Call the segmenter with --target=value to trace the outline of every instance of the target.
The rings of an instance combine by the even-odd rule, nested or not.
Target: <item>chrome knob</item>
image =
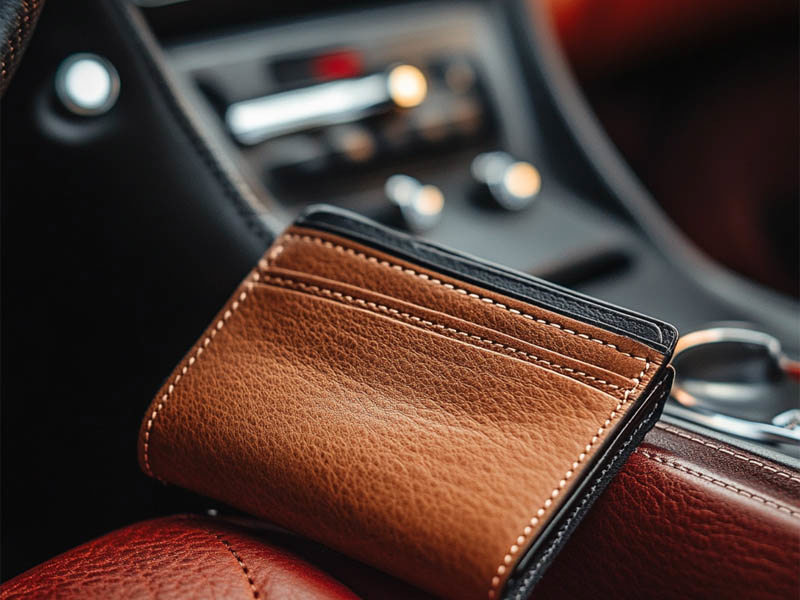
[[[504,209],[511,211],[521,210],[529,206],[537,196],[541,188],[541,177],[539,171],[530,163],[517,160],[507,153],[498,151],[479,154],[473,160],[471,166],[472,175],[480,184],[485,185],[495,202]]]
[[[393,206],[403,225],[410,230],[416,232],[424,232],[438,224],[441,219],[445,203],[445,197],[439,188],[433,185],[423,184],[416,179],[407,175],[399,174],[388,178],[384,187],[386,196]]]
[[[63,61],[56,72],[55,85],[57,95],[66,109],[75,114],[83,116],[95,116],[108,112],[114,105],[118,98],[120,90],[120,80],[117,70],[108,60],[98,55],[87,53],[78,53],[70,56]]]

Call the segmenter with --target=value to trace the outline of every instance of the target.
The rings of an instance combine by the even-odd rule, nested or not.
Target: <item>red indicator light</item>
[[[363,74],[363,63],[361,55],[354,51],[339,51],[321,55],[311,59],[311,71],[314,79],[321,80],[333,80],[337,79],[357,77]]]

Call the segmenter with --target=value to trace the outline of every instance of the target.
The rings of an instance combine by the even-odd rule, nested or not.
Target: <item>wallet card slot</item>
[[[270,265],[336,281],[453,316],[521,340],[564,356],[578,357],[584,362],[631,379],[636,378],[646,362],[652,362],[654,353],[640,343],[602,331],[595,331],[587,325],[573,322],[509,298],[500,297],[462,283],[376,253],[345,240],[334,238],[327,234],[312,234],[296,230],[283,235],[262,262],[262,269]]]
[[[460,280],[472,282],[484,289],[490,289],[589,323],[598,324],[601,328],[637,338],[661,353],[670,353],[677,340],[677,332],[674,327],[646,316],[585,296],[551,283],[472,256],[443,247],[385,227],[360,216],[336,207],[320,205],[308,207],[296,222],[300,226],[323,230],[357,240],[369,246],[432,268],[438,272],[450,274]]]
[[[272,285],[319,297],[372,312],[476,347],[483,350],[501,354],[509,358],[520,360],[578,381],[620,399],[637,384],[637,380],[628,378],[575,358],[559,354],[551,350],[462,319],[421,306],[378,294],[372,291],[311,275],[270,266],[269,270],[261,271],[260,285]],[[650,362],[644,362],[641,367],[639,380],[650,370]]]

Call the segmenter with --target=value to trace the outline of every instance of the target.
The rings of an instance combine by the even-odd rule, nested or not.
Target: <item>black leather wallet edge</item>
[[[295,221],[295,225],[318,229],[342,236],[462,280],[610,331],[633,338],[668,356],[672,353],[679,333],[673,326],[658,320],[584,295],[540,279],[449,248],[434,244],[380,225],[366,218],[341,208],[325,205],[314,205],[307,208]]]

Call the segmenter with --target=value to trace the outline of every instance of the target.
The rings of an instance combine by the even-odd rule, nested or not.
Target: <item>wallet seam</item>
[[[609,347],[621,355],[641,361],[647,361],[651,359],[620,350],[615,344],[569,328],[559,323],[546,320],[510,307],[489,297],[477,294],[445,282],[440,279],[404,266],[365,253],[352,247],[326,240],[322,237],[296,233],[284,233],[278,238],[273,249],[268,252],[268,259],[273,263],[285,249],[283,242],[288,239],[298,241],[305,241],[310,242],[351,255],[371,263],[380,265],[442,287],[457,294],[495,306],[512,314],[540,324],[551,326],[568,334]],[[259,263],[263,270],[263,264]]]
[[[143,460],[145,471],[148,475],[161,480],[161,478],[154,474],[150,461],[150,440],[155,422],[159,413],[163,410],[169,401],[179,382],[188,374],[189,370],[199,358],[206,348],[208,348],[218,332],[222,330],[225,324],[236,312],[240,305],[246,300],[248,293],[254,285],[249,279],[257,282],[260,278],[259,272],[253,271],[243,284],[247,286],[247,290],[243,290],[213,326],[207,329],[207,334],[194,352],[183,365],[178,373],[162,395],[153,409],[146,423],[143,438]]]
[[[434,322],[388,306],[311,284],[265,273],[263,277],[263,281],[270,281],[272,285],[286,289],[290,289],[313,296],[328,298],[336,302],[360,306],[377,314],[386,314],[387,317],[397,321],[406,322],[411,321],[413,325],[422,326],[429,331],[438,332],[450,338],[461,341],[467,338],[474,341],[469,344],[485,350],[485,346],[478,346],[473,342],[481,342],[513,353],[505,355],[511,357],[525,357],[520,359],[536,366],[540,363],[547,365],[548,369],[553,368],[563,371],[566,377],[582,383],[576,376],[587,379],[593,382],[616,392],[620,390],[624,393],[628,389],[569,367],[566,367],[523,350],[517,349],[511,346],[461,330]],[[593,385],[589,384],[595,389],[603,391]],[[604,392],[615,397],[611,392]],[[631,380],[635,387],[635,379]]]
[[[506,573],[515,556],[528,539],[533,531],[533,527],[537,525],[548,509],[552,504],[553,500],[558,497],[575,471],[586,458],[588,454],[618,414],[628,402],[631,394],[637,389],[652,364],[648,361],[638,377],[633,380],[635,382],[632,388],[626,390],[623,398],[611,412],[608,417],[579,455],[551,493],[527,524],[506,553],[492,578],[488,591],[488,599],[493,600],[497,595],[497,591],[500,586],[503,577]]]

